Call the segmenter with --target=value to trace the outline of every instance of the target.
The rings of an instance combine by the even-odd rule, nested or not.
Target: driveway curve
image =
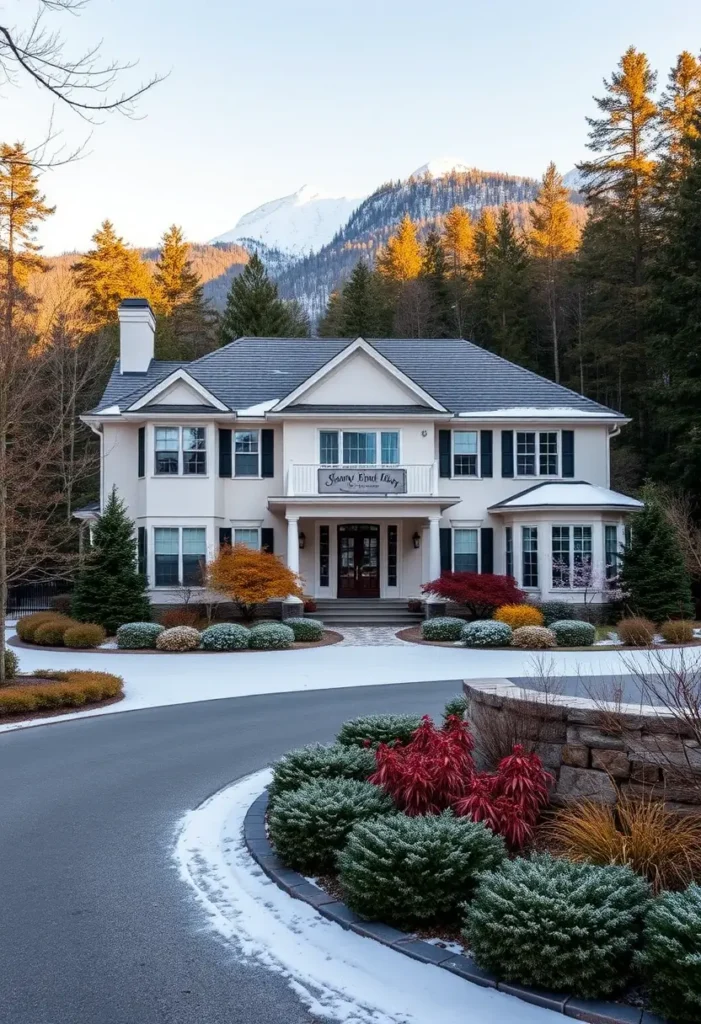
[[[438,714],[447,698],[460,689],[458,680],[258,695],[155,708],[58,723],[0,735],[0,958],[3,980],[1,1020],[15,1024],[312,1024],[316,1021],[279,976],[235,958],[210,932],[199,908],[178,877],[171,861],[175,827],[182,815],[228,783],[262,767],[294,745],[331,739],[341,721],[358,713],[401,711]]]

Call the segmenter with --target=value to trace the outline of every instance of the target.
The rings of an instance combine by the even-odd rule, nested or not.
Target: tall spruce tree
[[[690,580],[678,539],[653,488],[645,488],[641,494],[645,507],[631,518],[631,541],[624,553],[621,575],[621,585],[627,601],[634,612],[658,623],[670,618],[691,618],[693,610]]]
[[[154,305],[157,321],[155,347],[159,359],[194,360],[215,348],[215,329],[217,318],[204,299],[202,286],[199,276],[193,271],[190,259],[190,248],[178,226],[172,225],[163,235],[154,277]]]
[[[277,285],[271,281],[259,256],[254,252],[241,274],[234,278],[227,297],[226,306],[220,322],[220,338],[223,345],[242,336],[265,337],[288,337],[293,328],[289,311],[284,301],[279,297]]]
[[[189,246],[185,239],[181,228],[174,224],[163,234],[155,274],[155,311],[169,317],[177,306],[202,300],[202,287],[198,275],[193,271],[189,256]]]
[[[448,332],[451,336],[468,337],[472,333],[470,312],[469,293],[476,273],[477,257],[475,238],[475,230],[469,214],[464,207],[455,206],[447,214],[443,223],[442,243],[446,258],[447,288],[449,308]]]
[[[665,158],[662,163],[666,173],[676,177],[683,170],[690,155],[688,143],[699,134],[698,115],[701,110],[701,61],[688,51],[682,51],[669,73],[667,86],[660,100],[659,109],[661,125],[659,142],[664,151]]]
[[[523,242],[518,236],[508,207],[504,205],[499,212],[493,239],[490,244],[485,234],[486,250],[484,254],[484,268],[476,286],[476,292],[482,343],[493,351],[505,358],[523,364],[528,364],[527,342],[529,325],[529,307],[528,303],[529,271],[527,250]]]
[[[78,620],[100,623],[109,634],[114,634],[119,626],[129,621],[148,621],[151,617],[149,600],[146,591],[146,579],[138,570],[134,524],[128,517],[124,503],[113,489],[94,531],[93,547],[78,574],[73,597],[73,614]]]
[[[148,269],[138,253],[126,245],[109,220],[105,220],[93,236],[94,247],[86,253],[72,267],[76,277],[76,283],[86,291],[86,309],[95,326],[99,327],[116,320],[118,306],[123,298],[134,297],[153,298],[153,281]]]
[[[427,290],[430,307],[426,337],[444,338],[450,335],[451,306],[447,270],[446,254],[438,231],[432,230],[426,237],[422,247],[422,266],[419,280],[423,282]]]

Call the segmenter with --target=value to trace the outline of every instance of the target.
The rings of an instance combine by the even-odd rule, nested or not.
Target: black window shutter
[[[502,477],[514,477],[514,435],[512,430],[502,430],[501,436],[502,469],[501,473]]]
[[[493,477],[493,432],[490,430],[481,430],[480,435],[481,477]]]
[[[452,528],[440,528],[440,560],[441,572],[447,572],[452,571]]]
[[[494,533],[493,528],[481,528],[480,533],[481,561],[481,573],[492,574],[494,567],[493,563],[494,541]]]
[[[263,429],[261,433],[261,476],[265,478],[274,476],[274,431],[271,429]]]
[[[562,430],[562,477],[573,478],[575,475],[574,452],[574,430]]]
[[[138,527],[137,534],[138,571],[142,576],[147,576],[147,529],[143,527]]]
[[[219,428],[219,477],[232,477],[232,429]]]
[[[142,479],[145,475],[145,427],[141,426],[138,430],[138,477]]]
[[[274,553],[274,528],[261,528],[261,547],[270,553]]]
[[[219,527],[219,546],[228,545],[232,544],[232,527]]]
[[[439,430],[439,473],[440,477],[451,477],[451,430]]]

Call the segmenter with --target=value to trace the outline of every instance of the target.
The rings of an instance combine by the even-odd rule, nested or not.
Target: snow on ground
[[[312,1014],[346,1024],[505,1024],[555,1024],[561,1015],[522,1002],[493,990],[483,989],[434,966],[421,964],[372,940],[348,932],[282,891],[263,874],[245,849],[242,836],[243,819],[250,804],[270,780],[268,769],[246,778],[225,789],[185,816],[178,829],[174,858],[181,879],[189,886],[213,929],[231,948],[232,955],[256,962],[283,975]]]
[[[120,674],[125,682],[125,700],[103,708],[60,716],[59,720],[214,699],[269,693],[440,680],[523,677],[546,673],[550,676],[588,676],[629,674],[632,663],[646,671],[655,671],[647,651],[615,651],[603,648],[590,652],[551,652],[536,654],[518,651],[495,651],[402,643],[398,646],[329,646],[290,651],[166,654],[129,652],[119,653],[45,651],[39,648],[14,648],[20,659],[20,671],[39,669],[92,669]],[[0,731],[45,724],[46,718],[22,723],[1,724]],[[687,660],[701,660],[701,646],[687,650]],[[673,662],[678,653],[670,649],[654,653]]]

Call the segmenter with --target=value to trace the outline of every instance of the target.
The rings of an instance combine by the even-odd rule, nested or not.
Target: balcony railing
[[[430,496],[438,494],[438,464],[366,465],[334,465],[289,463],[286,475],[286,495],[299,497],[324,495],[373,496],[383,497],[400,495],[417,496]]]

